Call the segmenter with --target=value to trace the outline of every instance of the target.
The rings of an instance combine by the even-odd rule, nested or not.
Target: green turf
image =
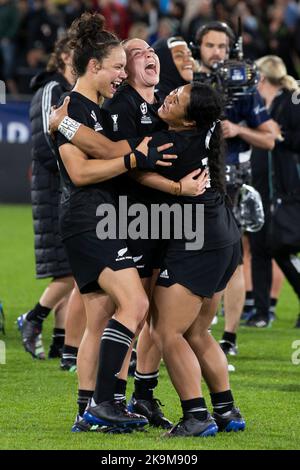
[[[0,266],[0,298],[3,302],[7,320],[7,334],[5,338],[7,353],[7,364],[0,366],[0,449],[165,449],[300,449],[299,399],[300,393],[300,365],[293,365],[291,361],[293,341],[300,340],[300,331],[293,329],[298,307],[295,296],[289,286],[285,286],[279,303],[278,318],[271,329],[259,330],[241,328],[239,334],[239,355],[231,361],[236,367],[236,372],[231,374],[231,384],[237,402],[247,421],[247,429],[244,433],[219,435],[215,438],[162,439],[162,431],[152,430],[146,433],[136,433],[132,435],[112,436],[96,434],[71,434],[70,430],[76,411],[76,376],[59,370],[57,361],[36,362],[23,352],[14,322],[18,314],[26,311],[38,298],[47,282],[34,280],[34,261],[31,210],[28,206],[0,206],[0,245],[1,249]],[[180,417],[179,401],[168,379],[166,369],[162,367],[157,395],[165,405],[164,409],[167,416],[175,421]],[[46,345],[49,346],[52,318],[47,320],[44,335]],[[220,338],[222,321],[214,330],[216,337]],[[208,392],[205,388],[205,395],[209,404]],[[132,390],[132,378],[128,387]]]

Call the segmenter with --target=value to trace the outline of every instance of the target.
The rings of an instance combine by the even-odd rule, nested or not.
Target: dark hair
[[[90,59],[94,58],[100,61],[100,62],[110,54],[111,49],[121,45],[116,35],[103,29],[104,28],[105,20],[103,16],[99,14],[84,13],[72,23],[69,31],[71,48],[74,49],[73,62],[74,71],[78,76],[82,76],[86,72],[86,68]]]
[[[198,130],[201,132],[207,133],[211,127],[215,124],[209,144],[208,157],[212,188],[224,193],[225,191],[225,165],[224,161],[225,145],[220,120],[222,116],[223,108],[223,101],[219,93],[210,86],[199,82],[192,82],[191,86],[190,101],[187,107],[185,116],[188,121],[194,121]]]
[[[54,50],[50,56],[46,68],[48,72],[64,72],[65,70],[65,64],[62,58],[62,54],[64,53],[69,54],[71,53],[70,41],[69,35],[64,37],[56,41],[54,48]]]
[[[225,33],[226,35],[229,39],[229,47],[231,48],[233,45],[235,41],[235,35],[232,29],[224,22],[217,21],[214,21],[207,23],[199,28],[197,32],[195,37],[196,43],[200,46],[201,46],[203,37],[210,31],[216,31]]]
[[[181,0],[173,0],[172,2],[174,6],[180,10],[181,17],[183,17],[186,9],[186,7],[185,3]]]

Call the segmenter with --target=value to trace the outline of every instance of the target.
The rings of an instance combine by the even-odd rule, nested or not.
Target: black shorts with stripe
[[[211,298],[217,292],[223,291],[239,264],[241,253],[241,245],[240,240],[234,244],[214,250],[204,251],[200,250],[196,251],[185,251],[173,249],[171,242],[164,260],[164,264],[157,282],[157,286],[169,287],[177,283],[189,289],[192,293],[201,297]]]
[[[134,262],[139,274],[140,278],[148,278],[152,277],[153,271],[160,268],[162,264],[166,250],[168,240],[140,239],[135,240],[129,239],[127,241],[127,245],[133,257]]]
[[[95,231],[91,231],[78,234],[64,240],[66,250],[69,260],[73,275],[82,294],[100,290],[98,279],[102,271],[107,267],[115,271],[131,268],[135,268],[135,264],[132,256],[128,248],[125,240],[102,240],[98,238]]]

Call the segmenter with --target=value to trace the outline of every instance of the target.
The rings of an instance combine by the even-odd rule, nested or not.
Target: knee
[[[206,341],[208,337],[211,337],[211,335],[207,328],[202,328],[204,329],[199,329],[198,331],[186,336],[185,337],[186,340],[193,349],[196,348],[201,347],[202,343]]]
[[[176,346],[176,344],[179,338],[183,338],[181,334],[169,328],[165,329],[166,328],[159,328],[153,327],[151,326],[150,330],[150,334],[152,339],[155,343],[158,348],[161,352],[162,353],[165,351],[170,349]]]
[[[149,308],[149,301],[147,295],[144,293],[140,293],[133,299],[131,300],[127,306],[128,309],[135,318],[137,325],[142,326],[144,322],[148,312]]]

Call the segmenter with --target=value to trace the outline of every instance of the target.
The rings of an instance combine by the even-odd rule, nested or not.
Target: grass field
[[[29,355],[24,353],[14,323],[17,316],[29,309],[38,298],[47,282],[34,280],[34,267],[33,238],[31,219],[31,209],[26,206],[0,206],[0,250],[0,295],[6,315],[6,337],[0,337],[6,344],[6,365],[0,365],[0,449],[135,449],[170,449],[300,449],[299,399],[300,395],[300,365],[292,365],[292,342],[300,339],[300,331],[293,328],[298,310],[297,301],[290,287],[285,284],[278,308],[278,319],[271,328],[260,330],[241,328],[239,334],[239,355],[231,361],[236,367],[236,372],[231,374],[231,383],[237,403],[247,421],[247,428],[244,433],[219,435],[215,438],[162,439],[162,431],[154,430],[130,435],[112,436],[97,434],[71,434],[70,429],[76,413],[76,375],[58,370],[58,360],[39,362],[33,361]],[[165,405],[164,409],[167,416],[175,421],[180,417],[179,401],[166,373],[166,369],[162,367],[157,395]],[[45,345],[49,346],[52,323],[51,316],[46,323],[44,333]],[[214,330],[216,337],[221,337],[222,319]],[[129,393],[132,388],[132,379],[129,379]],[[208,393],[205,388],[205,395],[210,405]]]

